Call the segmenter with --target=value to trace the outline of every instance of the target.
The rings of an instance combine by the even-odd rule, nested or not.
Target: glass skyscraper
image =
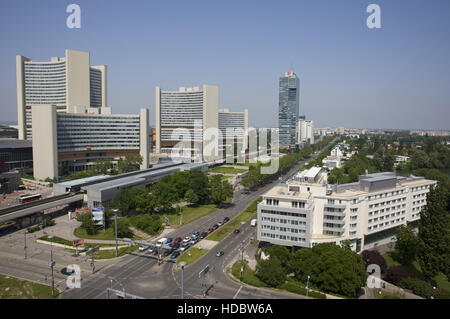
[[[284,77],[280,77],[279,86],[279,144],[280,148],[295,148],[296,142],[296,138],[297,122],[299,114],[299,80],[294,72],[286,72]]]

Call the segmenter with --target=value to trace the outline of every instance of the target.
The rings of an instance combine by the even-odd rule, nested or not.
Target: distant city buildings
[[[106,65],[96,66],[91,66],[89,52],[73,50],[65,50],[65,57],[52,57],[50,61],[42,62],[33,61],[23,56],[17,55],[16,60],[18,125],[19,139],[32,139],[32,105],[55,105],[58,112],[74,113],[78,107],[99,109],[99,113],[111,113],[107,110],[106,73]]]
[[[291,149],[296,147],[297,141],[297,129],[299,113],[299,93],[300,87],[299,80],[295,73],[286,71],[285,76],[279,78],[279,111],[278,115],[279,125],[279,147],[282,149]]]
[[[419,177],[402,177],[390,172],[361,175],[357,183],[334,185],[328,185],[326,181],[327,174],[320,167],[314,167],[308,170],[303,171],[285,184],[278,185],[263,195],[263,201],[258,204],[257,240],[292,247],[312,247],[319,243],[331,242],[342,245],[345,240],[349,240],[353,250],[359,251],[392,242],[395,231],[398,226],[415,222],[420,219],[420,210],[426,206],[426,196],[430,189],[437,182]]]

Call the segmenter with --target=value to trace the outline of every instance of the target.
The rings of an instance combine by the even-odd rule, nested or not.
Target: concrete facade
[[[57,57],[52,57],[48,62],[37,62],[23,56],[17,55],[16,60],[17,95],[18,125],[19,139],[32,139],[32,112],[31,110],[33,105],[55,105],[58,112],[76,112],[76,108],[81,107],[88,108],[93,107],[102,109],[107,107],[106,66],[90,66],[90,53],[76,50],[65,50],[65,57],[61,58]],[[91,92],[93,100],[91,104]]]
[[[332,242],[340,245],[348,239],[353,250],[360,251],[393,241],[396,227],[414,222],[420,219],[420,210],[426,206],[426,195],[432,186],[436,185],[436,181],[412,176],[408,178],[397,176],[391,172],[361,175],[357,183],[337,185],[327,185],[326,180],[326,172],[316,170],[309,172],[300,172],[298,177],[285,184],[277,186],[263,195],[263,201],[258,204],[258,240],[286,246],[311,247],[319,243]]]

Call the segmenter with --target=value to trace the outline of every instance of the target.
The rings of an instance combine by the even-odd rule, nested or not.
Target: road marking
[[[242,288],[242,286],[240,286],[240,287],[234,296],[233,299],[236,299],[237,295],[238,295]]]

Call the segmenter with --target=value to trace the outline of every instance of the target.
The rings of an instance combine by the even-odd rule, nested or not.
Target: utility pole
[[[309,274],[307,278],[306,293],[306,297],[308,297],[309,287],[309,282],[310,276]]]
[[[114,209],[115,217],[115,236],[116,252],[116,257],[118,257],[118,243],[117,226],[117,209]]]
[[[182,271],[181,272],[181,299],[184,299],[184,268],[186,264],[186,262],[181,262],[180,261],[179,266],[181,266]]]
[[[26,238],[27,230],[25,230],[24,235],[24,259],[27,259],[27,251]]]
[[[51,259],[49,263],[50,268],[51,266],[52,283],[52,299],[56,298],[55,297],[54,286],[54,274],[53,270],[55,263],[53,259],[52,247],[53,242],[52,238],[55,236],[51,235],[47,237],[50,239],[51,239]]]

